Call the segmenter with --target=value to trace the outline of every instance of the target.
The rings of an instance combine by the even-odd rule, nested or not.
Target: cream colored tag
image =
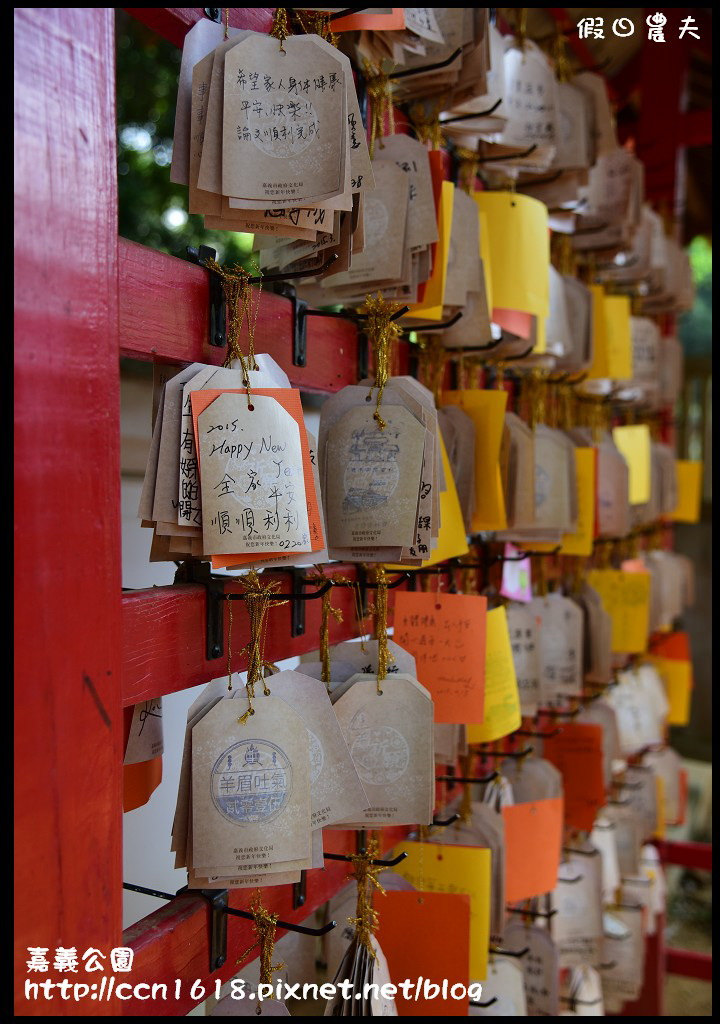
[[[229,50],[225,58],[222,157],[222,191],[224,195],[260,201],[298,204],[338,195],[344,191],[347,128],[344,71],[340,60],[317,43],[315,36],[292,36],[285,40],[283,54],[277,40],[268,35],[254,34]]]
[[[266,680],[272,694],[285,700],[302,718],[308,730],[310,743],[311,824],[314,829],[330,826],[350,816],[358,817],[369,804],[349,752],[324,683],[295,671],[282,671]]]
[[[542,702],[547,705],[557,704],[561,697],[579,694],[582,688],[583,674],[582,670],[583,628],[582,613],[579,607],[570,599],[556,593],[547,596],[534,598],[526,607],[535,616],[538,626]]]
[[[547,929],[523,923],[518,919],[507,926],[503,941],[503,947],[518,952],[524,949],[529,950],[518,962],[523,970],[528,1016],[553,1016],[558,1014],[559,1001],[558,980],[559,963],[557,942]]]
[[[432,721],[433,707],[429,693],[410,675],[399,673],[381,682],[382,695],[378,695],[376,678],[359,679],[333,706],[360,778],[372,806],[362,814],[346,822],[361,827],[373,825],[428,824],[434,795],[434,771]]]
[[[302,719],[280,698],[261,695],[255,702],[255,712],[244,725],[237,720],[244,709],[242,701],[225,699],[216,704],[192,729],[192,779],[193,859],[196,864],[235,864],[240,868],[266,870],[276,863],[299,861],[310,867],[310,764],[308,731]]]
[[[123,764],[135,764],[150,760],[163,754],[162,696],[154,699],[136,704],[133,711],[133,716]]]
[[[592,966],[598,963],[602,942],[602,857],[596,850],[594,855],[578,854],[569,854],[569,860],[560,865],[557,885],[552,897],[553,908],[557,910],[552,927],[559,954],[559,964],[561,968],[586,964]]]
[[[203,536],[205,551],[217,554],[260,553],[266,551],[309,551],[311,547],[304,481],[300,430],[294,419],[274,398],[252,394],[252,411],[246,395],[226,393],[218,397],[198,417],[199,460],[202,491]]]
[[[506,608],[507,621],[520,700],[521,712],[523,717],[535,715],[541,702],[540,671],[541,671],[539,637],[535,616],[529,608],[519,604],[509,604]]]
[[[369,403],[364,407],[351,408],[330,432],[327,441],[326,464],[326,505],[329,546],[349,547],[355,544],[371,546],[410,546],[414,541],[422,465],[424,429],[410,412],[400,407],[384,406],[381,413],[387,425],[382,431],[373,417],[374,404]]]

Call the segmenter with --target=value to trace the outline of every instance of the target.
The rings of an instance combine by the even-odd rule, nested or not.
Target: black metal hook
[[[407,852],[403,852],[396,857],[389,860],[383,859],[374,859],[370,862],[375,866],[390,867],[395,866],[408,856]],[[346,855],[333,853],[324,853],[323,858],[338,861],[352,862],[354,858],[350,855]]]
[[[470,777],[451,775],[441,775],[435,777],[435,781],[460,783],[461,784],[485,784],[493,781],[500,775],[496,770],[487,775],[479,777]]]
[[[314,270],[305,270],[290,272],[281,272],[273,274],[262,274],[257,277],[252,277],[248,279],[248,284],[264,284],[274,282],[281,282],[289,280],[310,277],[318,277],[331,267],[339,257],[337,253],[333,253],[328,258],[320,267]]]
[[[403,327],[403,332],[422,332],[424,333],[432,331],[447,329],[457,323],[463,316],[463,311],[460,310],[451,318],[447,321],[434,324],[423,324],[415,326],[407,326]]]
[[[365,9],[357,9],[353,8],[351,9],[344,9],[334,13],[328,14],[328,20],[331,21],[337,20],[355,13],[362,13]]]
[[[217,347],[226,347],[227,342],[226,329],[226,302],[221,280],[217,274],[210,273],[209,280],[209,315],[208,336],[210,345]],[[215,260],[217,256],[216,249],[201,244],[198,248],[187,246],[186,252],[191,262],[205,269],[209,269],[206,261],[210,259]]]
[[[505,340],[502,335],[500,338],[481,346],[478,346],[470,350],[470,354],[477,352],[481,352],[490,351],[500,346]]]
[[[491,1006],[495,1004],[498,1000],[498,996],[493,996],[489,1001],[483,1002],[468,1000],[468,1006],[476,1008],[486,1008]]]
[[[277,929],[290,931],[305,935],[316,937],[326,934],[335,928],[338,924],[333,920],[320,928],[312,928],[279,920],[275,923]],[[224,911],[231,915],[243,918],[249,920],[254,920],[254,915],[250,912],[228,907]]]
[[[445,819],[440,819],[433,817],[432,825],[439,827],[446,827],[452,824],[460,818],[460,813],[456,812],[449,817]]]
[[[596,849],[588,850],[572,848],[573,847],[563,847],[563,852],[571,854],[577,854],[583,856],[592,857],[599,856],[600,852]]]
[[[543,715],[554,718],[574,718],[581,712],[582,708],[580,706],[573,709],[538,708],[538,716]]]
[[[512,362],[516,362],[526,359],[533,351],[535,346],[533,344],[520,355],[510,356],[501,358],[498,362],[507,363]],[[503,336],[500,340],[501,342],[505,340]]]
[[[440,126],[478,118],[489,116],[495,112],[502,102],[502,96],[493,106],[484,111],[459,115],[444,119],[440,121]]]
[[[585,876],[580,874],[574,878],[570,878],[558,877],[557,881],[566,884],[575,884],[583,880]]]
[[[533,179],[522,182],[518,182],[517,188],[528,187],[553,183],[564,173],[562,169],[550,176],[539,179]]]
[[[515,958],[522,958],[528,954],[530,950],[530,947],[525,947],[518,951],[507,950],[497,947],[490,946],[489,950],[492,955],[498,955]]]
[[[603,222],[599,225],[577,229],[572,233],[575,235],[583,235],[599,233],[605,230],[610,226],[608,222]]]
[[[485,164],[491,162],[495,162],[515,160],[529,156],[538,148],[536,144],[532,144],[529,148],[521,153],[483,157],[478,158],[478,164]]]
[[[558,909],[553,909],[546,912],[526,910],[520,908],[506,907],[506,912],[509,913],[531,917],[534,919],[550,919],[558,913]]]
[[[528,550],[523,552],[523,557],[541,557],[554,556],[560,553],[562,546],[561,544],[556,546],[553,550],[547,552],[539,551],[530,551]]]
[[[405,71],[395,72],[388,76],[391,81],[441,69],[451,64],[462,52],[462,48],[457,48],[449,57],[444,60],[428,65],[416,68],[405,69]]]
[[[534,751],[534,747],[531,745],[520,751],[503,751],[481,750],[480,755],[481,758],[490,757],[520,759],[526,757]]]

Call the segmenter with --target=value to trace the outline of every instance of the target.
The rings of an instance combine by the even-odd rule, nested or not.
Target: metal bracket
[[[227,924],[228,890],[220,890],[204,889],[199,892],[207,901],[211,910],[210,931],[210,962],[209,969],[210,973],[217,971],[225,964],[227,957]]]
[[[226,303],[221,278],[216,274],[209,271],[209,344],[216,347],[226,347],[227,343],[226,328]],[[191,261],[197,265],[205,267],[205,261],[209,259],[215,260],[217,256],[216,250],[206,245],[201,245],[197,248],[187,246],[187,254]]]
[[[212,21],[217,23],[221,23],[221,15],[222,9],[215,9],[205,8],[203,10],[205,15]]]
[[[222,597],[229,578],[222,576],[218,577],[211,575],[209,563],[184,562],[179,565],[174,578],[174,584],[201,584],[206,590],[206,661],[214,660],[223,656],[224,646],[223,638],[224,608]]]
[[[307,363],[307,332],[306,313],[308,302],[297,297],[295,286],[282,282],[278,282],[272,286],[273,292],[290,300],[293,324],[293,342],[292,361],[294,366],[305,367]]]

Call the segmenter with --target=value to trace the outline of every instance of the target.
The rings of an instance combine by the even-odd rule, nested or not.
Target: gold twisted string
[[[247,391],[248,405],[252,404],[249,371],[256,371],[258,367],[255,357],[254,342],[262,288],[262,282],[256,291],[250,284],[251,274],[239,265],[235,265],[228,270],[212,259],[208,259],[205,265],[220,277],[228,313],[227,353],[223,366],[228,367],[237,359],[240,363],[243,374],[243,383]],[[247,330],[248,348],[247,357],[242,351],[240,342],[244,326]],[[260,275],[259,267],[254,266],[254,273]]]
[[[438,150],[443,146],[447,145],[447,140],[442,131],[439,115],[445,104],[445,100],[441,99],[433,104],[429,112],[423,103],[416,103],[409,109],[409,116],[418,138],[421,142],[430,143],[432,150]]]
[[[339,38],[332,30],[330,20],[330,16],[328,12],[320,11],[308,11],[292,10],[292,16],[299,24],[305,34],[316,34],[337,48]]]
[[[285,967],[284,963],[272,965],[275,943],[275,937],[278,917],[265,909],[262,903],[260,892],[256,891],[249,908],[253,916],[253,929],[257,940],[236,960],[236,965],[241,964],[255,948],[260,947],[260,970],[259,985],[271,984],[273,973]]]
[[[365,80],[367,93],[371,103],[371,130],[369,146],[370,157],[373,158],[376,138],[380,140],[380,148],[385,148],[382,139],[385,134],[385,123],[387,118],[389,136],[393,135],[395,131],[394,108],[392,100],[392,82],[389,74],[382,70],[382,66],[363,59],[363,73]]]
[[[284,41],[291,33],[288,22],[287,9],[281,8],[277,8],[274,13],[272,26],[269,34],[280,41],[280,52],[286,53],[283,45]]]
[[[555,74],[558,82],[564,83],[569,82],[572,77],[572,68],[567,56],[565,35],[558,30],[553,40],[552,54],[555,68]]]
[[[441,338],[433,336],[422,343],[419,359],[419,367],[423,383],[434,395],[436,408],[440,408],[444,377],[448,358],[448,353],[442,344]]]
[[[468,194],[472,194],[474,188],[479,166],[479,154],[477,149],[473,150],[458,146],[455,149],[455,155],[458,161],[458,186]]]
[[[252,702],[255,697],[255,685],[262,682],[264,694],[269,696],[270,692],[265,681],[265,671],[275,666],[264,660],[265,626],[266,614],[271,601],[271,595],[281,586],[277,580],[263,585],[256,571],[252,569],[242,581],[245,591],[244,599],[250,619],[250,639],[241,652],[248,655],[248,663],[246,687],[248,699],[248,709],[237,721],[243,725],[254,713]],[[288,603],[283,601],[276,604]]]
[[[375,635],[378,647],[377,658],[377,694],[382,696],[381,682],[387,678],[388,665],[394,660],[388,648],[387,623],[388,607],[388,585],[384,565],[378,565],[372,572],[372,581],[377,587],[375,603],[369,608],[375,619]]]
[[[357,881],[357,894],[356,915],[347,919],[354,926],[357,939],[366,949],[372,958],[377,959],[372,943],[372,937],[379,924],[379,916],[373,905],[374,890],[385,896],[385,890],[377,878],[382,866],[371,863],[379,854],[379,843],[374,836],[368,842],[365,852],[351,856],[353,871],[350,877]]]
[[[331,671],[331,664],[329,644],[329,627],[331,615],[337,623],[343,623],[343,614],[342,609],[332,607],[332,587],[321,597],[321,622],[319,636],[319,647],[320,659],[322,667],[321,678],[330,693]],[[327,583],[329,579],[321,568],[316,567],[316,574],[309,577],[309,581],[320,587]],[[348,577],[336,576],[332,578],[333,584],[348,584],[352,582]]]
[[[360,312],[367,316],[366,331],[374,356],[375,387],[378,389],[376,410],[373,416],[382,431],[387,425],[380,415],[380,408],[383,392],[390,375],[390,363],[392,344],[401,334],[401,328],[391,317],[402,308],[402,304],[385,300],[378,291],[376,298],[368,294]]]

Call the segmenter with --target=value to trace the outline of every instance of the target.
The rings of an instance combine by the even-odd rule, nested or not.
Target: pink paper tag
[[[531,565],[529,557],[516,560],[521,553],[513,544],[506,543],[504,553],[501,594],[509,599],[521,602],[528,602],[532,601],[531,574]]]

